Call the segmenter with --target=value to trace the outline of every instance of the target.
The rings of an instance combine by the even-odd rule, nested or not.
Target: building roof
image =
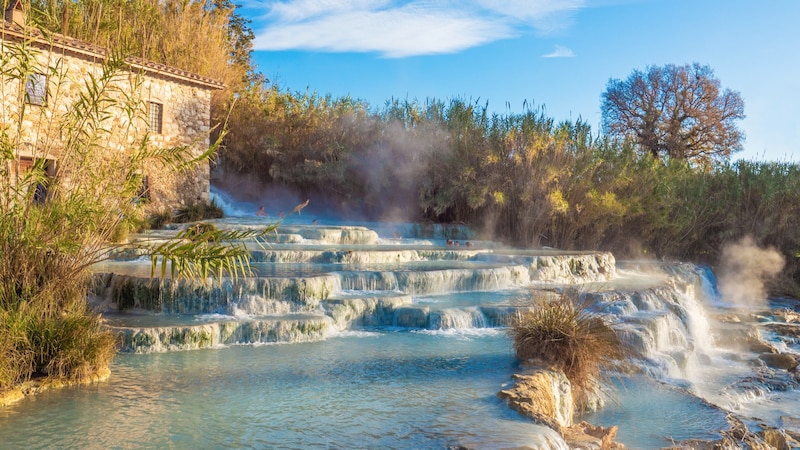
[[[4,19],[0,32],[0,40],[31,40],[40,46],[55,50],[60,50],[88,60],[104,60],[110,53],[107,48],[57,33],[49,33],[45,36],[42,31],[20,25]],[[131,70],[144,72],[149,75],[168,79],[210,89],[221,89],[225,87],[222,82],[174,67],[137,57],[124,58]],[[9,9],[18,7],[19,2],[13,2]]]

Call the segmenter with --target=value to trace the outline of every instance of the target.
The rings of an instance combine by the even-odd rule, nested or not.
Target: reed
[[[724,244],[752,235],[758,244],[778,247],[788,262],[775,293],[800,295],[800,227],[800,166],[794,163],[741,161],[696,167],[684,160],[654,158],[630,142],[595,134],[583,120],[556,122],[530,103],[520,113],[490,114],[487,105],[470,99],[426,100],[391,99],[379,110],[348,98],[337,99],[308,92],[291,93],[275,86],[255,88],[240,104],[242,115],[252,119],[222,154],[220,162],[228,173],[255,176],[266,184],[277,184],[296,190],[300,196],[326,200],[342,211],[353,212],[370,219],[395,218],[400,210],[402,220],[467,224],[489,237],[524,246],[547,246],[564,249],[609,250],[621,257],[673,258],[715,265]]]
[[[274,226],[254,232],[206,230],[194,234],[182,233],[175,242],[119,244],[121,229],[134,226],[143,216],[142,204],[132,201],[141,187],[141,174],[154,165],[173,173],[191,170],[199,163],[207,160],[220,143],[216,141],[206,153],[189,146],[165,148],[153,146],[144,130],[119,124],[118,117],[145,124],[146,104],[140,97],[141,78],[127,71],[123,55],[111,54],[98,71],[73,79],[56,53],[44,54],[25,40],[18,43],[3,41],[0,92],[4,99],[0,112],[4,120],[0,132],[0,391],[35,377],[74,380],[84,378],[106,368],[116,352],[116,338],[102,326],[102,318],[90,309],[87,300],[91,265],[106,258],[123,245],[135,245],[152,256],[154,274],[160,260],[162,277],[170,264],[172,275],[204,281],[227,274],[236,277],[250,269],[244,240],[274,230]],[[49,73],[48,104],[31,109],[25,100],[25,84],[31,74]],[[120,133],[120,142],[129,142],[127,148],[106,149],[105,143],[110,132]],[[20,131],[25,121],[36,124],[35,142],[27,142]],[[22,148],[32,152],[34,163],[30,170],[21,170]],[[69,98],[63,93],[66,82],[80,86],[78,94]],[[48,177],[46,160],[58,160],[58,173]],[[46,198],[39,195],[42,188],[47,190]]]

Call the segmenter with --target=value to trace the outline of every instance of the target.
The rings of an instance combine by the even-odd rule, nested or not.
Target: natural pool
[[[296,448],[446,448],[457,445],[472,448],[506,448],[510,447],[559,448],[553,432],[517,415],[495,396],[516,369],[509,340],[501,329],[432,332],[391,330],[351,332],[313,343],[248,346],[142,355],[123,354],[115,361],[112,377],[107,383],[46,392],[0,411],[0,440],[3,448]],[[660,387],[643,379],[629,379],[618,404],[611,403],[603,414],[590,418],[599,424],[636,424],[636,430],[622,426],[619,439],[631,448],[655,448],[668,444],[664,436],[683,437],[710,436],[710,431],[724,426],[724,414],[676,390]],[[632,407],[632,397],[641,399]]]
[[[639,374],[611,377],[605,408],[580,418],[598,425],[619,427],[618,441],[634,449],[662,448],[682,439],[713,439],[728,426],[724,418],[728,412],[776,427],[790,427],[800,415],[797,381],[789,374],[764,367],[753,351],[730,344],[753,332],[782,352],[798,354],[798,339],[774,333],[768,326],[774,310],[796,308],[796,301],[775,302],[766,309],[739,310],[715,292],[712,272],[690,265],[635,261],[616,264],[608,255],[538,249],[504,248],[492,242],[469,241],[471,246],[450,244],[447,237],[466,230],[433,229],[423,238],[413,224],[319,225],[307,217],[290,224],[266,246],[253,246],[254,278],[212,289],[196,286],[121,306],[102,302],[110,324],[139,339],[128,350],[157,353],[122,354],[115,360],[109,382],[45,392],[0,410],[0,448],[452,448],[497,449],[519,447],[562,450],[566,443],[553,431],[518,415],[495,396],[510,385],[512,374],[519,372],[505,326],[518,308],[529,308],[532,296],[576,290],[592,310],[605,316],[638,354],[630,359]],[[131,275],[149,283],[150,262],[136,259],[110,262],[94,269]],[[251,216],[222,220],[219,225],[253,227],[265,223]],[[166,231],[150,237],[169,237]]]

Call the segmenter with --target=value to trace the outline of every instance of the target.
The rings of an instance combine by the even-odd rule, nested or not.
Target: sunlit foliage
[[[394,99],[375,111],[349,98],[335,99],[308,92],[291,93],[272,85],[248,101],[248,141],[224,149],[222,163],[229,174],[249,175],[266,183],[296,189],[303,198],[327,199],[344,212],[357,211],[372,219],[395,218],[469,224],[486,235],[516,244],[573,249],[610,249],[622,256],[669,257],[714,263],[723,244],[751,233],[760,244],[780,248],[790,261],[786,270],[782,289],[789,292],[800,278],[800,264],[794,256],[800,249],[800,229],[791,225],[800,221],[800,170],[796,164],[742,161],[709,165],[692,163],[682,158],[656,158],[651,152],[641,152],[636,140],[620,140],[597,134],[582,120],[558,123],[530,104],[521,113],[490,114],[488,105],[465,99],[415,101]]]
[[[0,112],[4,119],[0,128],[0,390],[37,376],[69,380],[82,379],[106,368],[116,351],[115,338],[101,326],[101,318],[87,306],[90,279],[89,266],[108,257],[119,247],[120,230],[143,220],[142,204],[137,201],[145,169],[156,166],[173,173],[190,171],[210,157],[219,143],[204,151],[191,145],[168,148],[153,146],[147,133],[129,124],[146,119],[146,102],[141,98],[140,77],[128,71],[125,59],[116,53],[109,56],[98,73],[86,74],[77,79],[67,74],[60,56],[54,53],[45,54],[28,40],[3,42],[0,94],[4,99]],[[180,235],[177,240],[155,243],[142,242],[127,244],[147,253],[176,277],[186,276],[201,280],[216,275],[239,276],[248,270],[247,250],[241,240],[267,231],[232,232],[221,230],[204,230],[200,233]],[[49,74],[47,103],[33,107],[28,104],[25,88],[32,74]],[[125,148],[106,148],[112,132],[120,136]],[[77,95],[66,97],[65,83],[76,83]],[[29,168],[22,165],[23,155],[33,163]],[[21,133],[35,124],[37,133]],[[57,161],[58,171],[50,171],[51,162]]]

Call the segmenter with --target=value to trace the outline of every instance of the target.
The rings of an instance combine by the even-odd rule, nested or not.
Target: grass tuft
[[[69,264],[60,264],[58,256],[40,253],[28,247],[14,252],[18,257],[11,266],[4,259],[0,265],[1,278],[8,279],[15,270],[20,285],[16,288],[10,286],[0,289],[0,370],[0,391],[33,378],[46,378],[64,380],[81,380],[108,367],[116,352],[117,344],[114,334],[102,328],[100,316],[91,311],[86,300],[86,278],[72,275]],[[32,283],[37,283],[35,288],[26,288]],[[10,245],[0,245],[8,250]],[[43,259],[46,264],[38,266]]]
[[[182,207],[177,210],[173,219],[175,223],[182,223],[193,222],[202,220],[222,218],[224,217],[224,213],[221,207],[213,200],[209,202],[197,202]]]
[[[622,344],[613,330],[601,317],[584,309],[578,305],[566,294],[554,300],[536,299],[534,309],[520,314],[510,330],[516,355],[522,361],[534,360],[563,371],[578,393],[590,391],[596,387],[603,369],[624,358],[624,354]]]
[[[164,226],[172,222],[173,218],[173,212],[169,209],[165,209],[151,214],[147,219],[147,226],[151,229],[156,230],[164,228]]]

